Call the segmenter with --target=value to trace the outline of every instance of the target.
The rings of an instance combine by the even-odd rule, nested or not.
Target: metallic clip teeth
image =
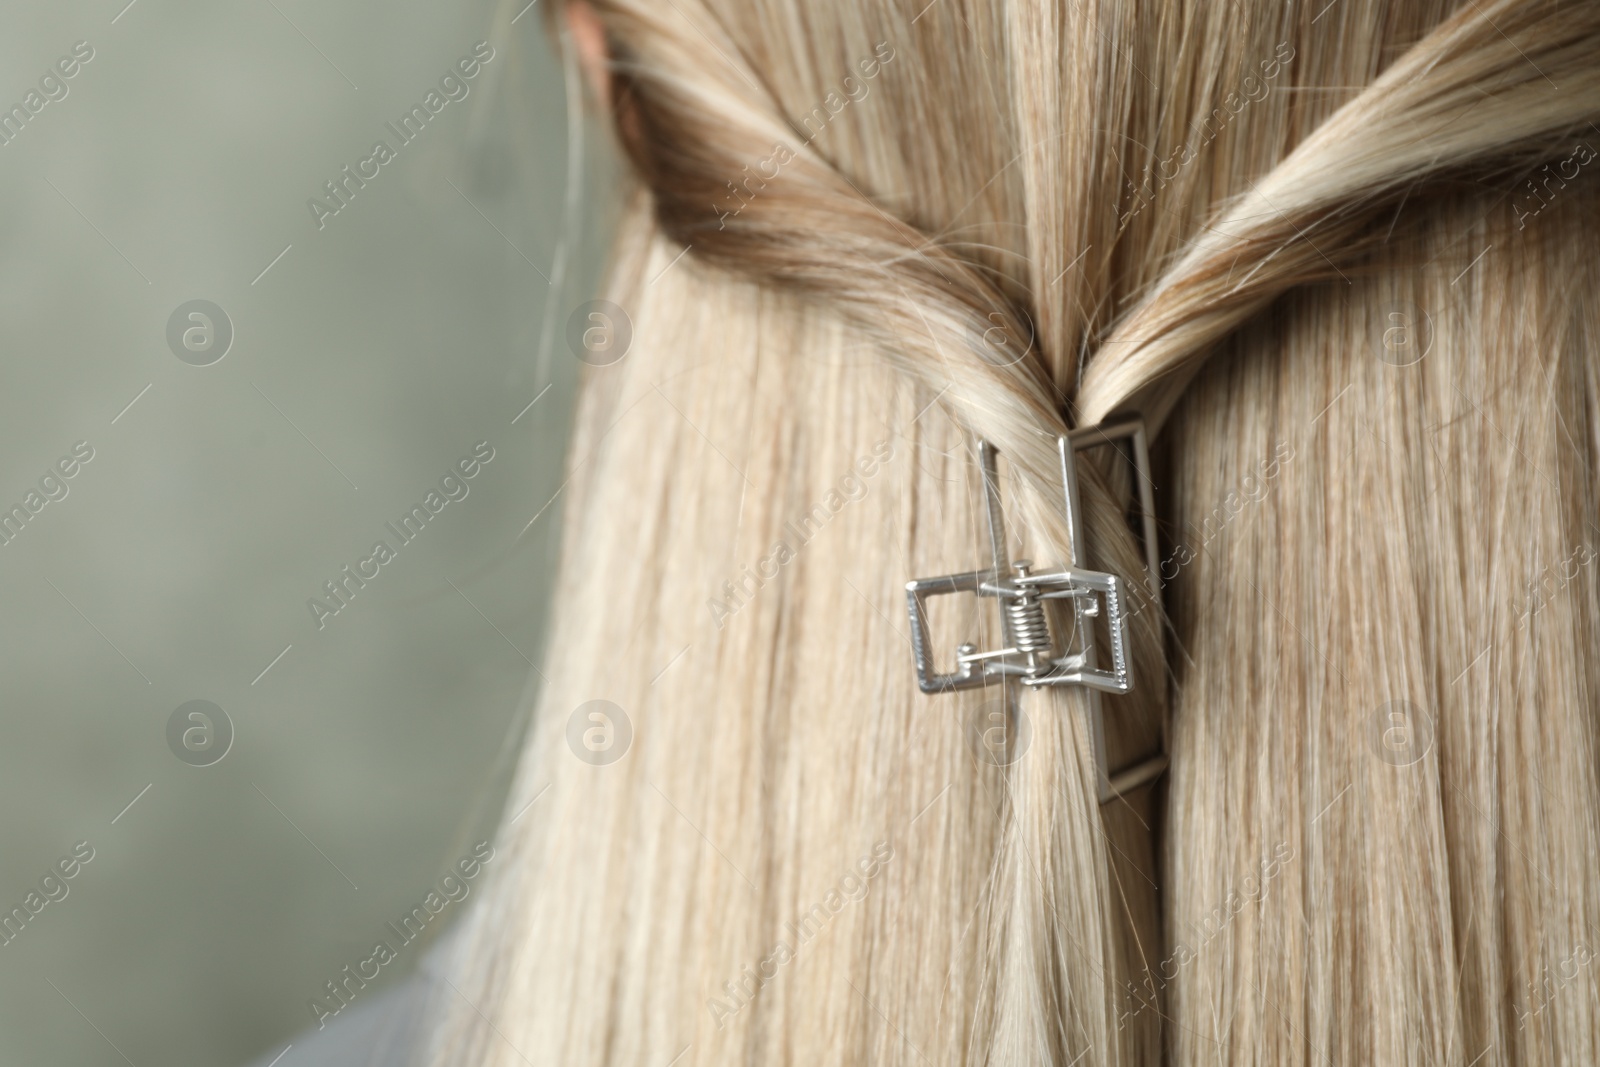
[[[1131,444],[1151,594],[1158,609],[1160,592],[1151,479],[1145,425],[1136,417],[1068,432],[1058,438],[1065,515],[1071,536],[1071,557],[1066,568],[1034,574],[1031,560],[1008,562],[997,472],[996,450],[986,442],[979,443],[991,548],[990,568],[908,582],[906,588],[914,659],[920,690],[934,694],[1015,681],[1026,687],[1078,685],[1088,689],[1090,726],[1102,805],[1161,774],[1169,761],[1165,751],[1115,774],[1107,771],[1100,692],[1127,693],[1134,685],[1128,645],[1129,596],[1125,578],[1085,567],[1083,524],[1075,456],[1079,449],[1128,440]],[[1003,648],[984,650],[969,642],[958,646],[954,672],[939,673],[932,662],[925,604],[930,597],[963,592],[999,600]],[[1044,601],[1071,600],[1077,648],[1069,648],[1054,636]],[[1110,669],[1099,668],[1093,620],[1102,614],[1102,604],[1109,634]],[[1015,690],[1006,685],[1011,714],[1016,716]]]

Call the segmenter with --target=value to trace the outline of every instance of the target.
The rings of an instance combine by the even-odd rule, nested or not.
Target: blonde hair
[[[1527,0],[1142,5],[1126,0],[588,0],[607,31],[618,135],[639,177],[608,295],[631,319],[632,349],[586,381],[564,494],[565,555],[537,707],[489,884],[462,937],[431,1048],[436,1062],[599,1064],[1543,1063],[1600,1061],[1595,723],[1600,601],[1594,570],[1600,438],[1600,167],[1600,4]],[[1113,767],[1152,750],[1170,716],[1171,777],[1101,808],[1077,690],[1028,691],[1001,750],[984,743],[998,693],[919,694],[912,669],[902,588],[907,579],[978,568],[988,556],[974,439],[1003,453],[1013,555],[1066,559],[1055,435],[1136,409],[1155,433],[1166,605],[1134,617],[1135,693],[1107,701]],[[1123,519],[1127,480],[1089,466],[1087,551],[1096,567],[1137,575],[1139,546]],[[934,650],[995,628],[975,604],[939,605]]]

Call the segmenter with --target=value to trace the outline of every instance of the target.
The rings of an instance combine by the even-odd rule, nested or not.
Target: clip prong
[[[911,581],[906,585],[914,658],[919,686],[924,693],[942,693],[1016,680],[1024,686],[1077,685],[1087,688],[1090,736],[1099,780],[1099,797],[1103,804],[1156,777],[1168,765],[1166,752],[1114,774],[1108,772],[1104,747],[1101,692],[1128,693],[1134,686],[1128,636],[1129,598],[1124,578],[1087,568],[1076,456],[1078,449],[1129,440],[1132,449],[1150,591],[1159,609],[1160,596],[1153,500],[1145,426],[1141,418],[1134,417],[1069,432],[1058,437],[1065,516],[1072,541],[1066,568],[1035,574],[1030,560],[1008,561],[994,447],[984,440],[978,446],[991,548],[989,569]],[[930,597],[962,592],[1000,600],[1002,648],[984,651],[969,642],[958,648],[954,672],[939,673],[932,662],[925,604]],[[1044,604],[1045,600],[1071,600],[1078,649],[1058,648]],[[1093,620],[1101,615],[1102,603],[1109,636],[1110,669],[1099,668]],[[1016,689],[1006,685],[1008,711],[1017,714]]]

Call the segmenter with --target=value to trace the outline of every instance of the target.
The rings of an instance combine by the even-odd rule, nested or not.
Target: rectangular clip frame
[[[1088,700],[1088,727],[1096,765],[1100,803],[1104,804],[1156,778],[1168,765],[1164,727],[1161,753],[1115,773],[1108,770],[1104,745],[1102,692],[1127,693],[1134,685],[1127,631],[1128,610],[1123,578],[1087,568],[1076,451],[1126,440],[1131,444],[1150,592],[1159,613],[1161,592],[1147,435],[1142,418],[1135,416],[1071,431],[1058,437],[1065,517],[1072,540],[1067,568],[1052,573],[1031,575],[1028,561],[1008,562],[994,446],[983,440],[978,443],[991,547],[990,568],[908,582],[906,588],[914,658],[920,690],[930,695],[1002,683],[1013,723],[1019,711],[1013,680],[1030,687],[1067,684],[1084,686]],[[927,599],[964,592],[1001,600],[1002,649],[983,651],[968,643],[958,649],[956,671],[941,674],[934,668],[926,619]],[[1082,651],[1055,657],[1055,641],[1041,601],[1071,598]],[[1110,671],[1098,667],[1093,621],[1102,602],[1106,608],[1112,662]]]

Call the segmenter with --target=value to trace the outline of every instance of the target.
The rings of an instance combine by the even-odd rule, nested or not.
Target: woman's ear
[[[572,0],[563,7],[564,16],[584,75],[603,110],[609,110],[611,103],[611,82],[608,51],[603,24],[594,9],[585,0]]]

